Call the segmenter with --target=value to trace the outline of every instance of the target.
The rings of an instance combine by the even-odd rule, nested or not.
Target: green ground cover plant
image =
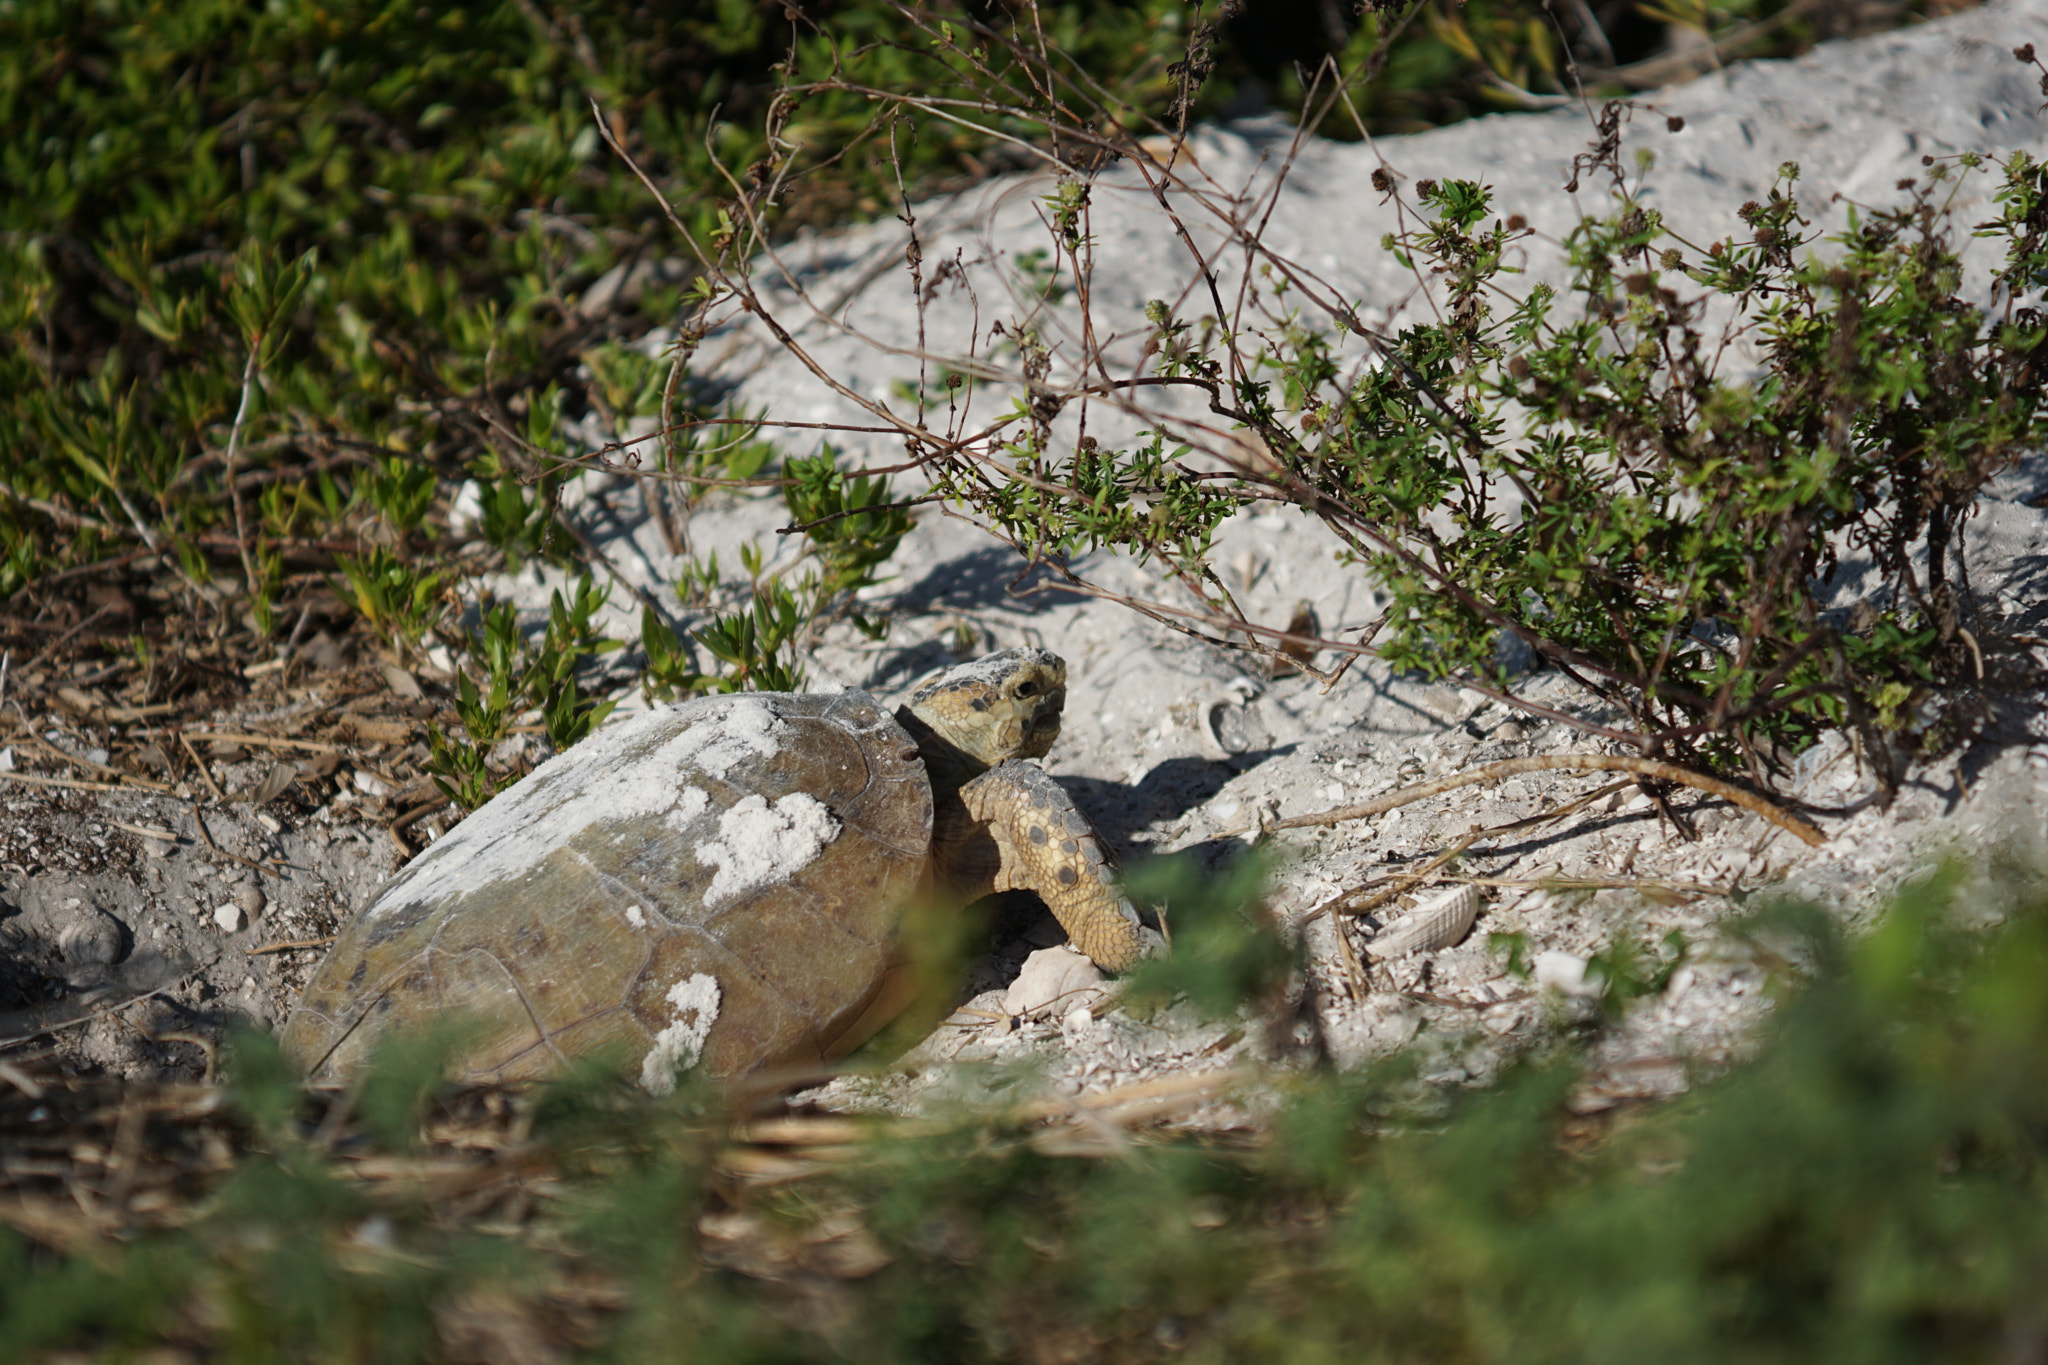
[[[626,340],[680,315],[695,266],[675,266],[657,209],[611,162],[601,133],[609,130],[668,189],[684,230],[709,247],[730,242],[764,175],[777,174],[772,231],[893,212],[902,197],[1020,163],[1019,145],[1056,148],[1064,88],[1117,93],[1107,119],[1127,131],[1176,130],[1260,81],[1288,108],[1304,108],[1323,56],[1352,63],[1356,106],[1383,128],[1459,117],[1504,96],[1579,51],[1590,79],[1621,68],[1629,16],[1608,8],[1553,22],[1529,4],[1303,10],[1273,28],[1178,0],[947,7],[912,15],[885,4],[726,1],[674,11],[485,0],[421,10],[377,0],[337,4],[17,0],[0,9],[0,523],[0,589],[16,631],[73,629],[68,602],[91,583],[136,587],[146,615],[208,623],[205,645],[251,662],[353,614],[402,659],[433,640],[467,658],[482,610],[465,586],[481,571],[538,557],[603,572],[555,516],[581,450],[561,424],[591,418],[600,441],[659,415],[666,436],[608,450],[599,462],[672,476],[662,498],[679,525],[704,486],[770,472],[766,445],[703,438],[704,396]],[[1717,42],[1797,44],[1840,27],[1822,8],[1729,2],[1674,16]],[[129,706],[174,701],[203,673],[162,630],[74,634],[88,655],[147,648],[186,665],[154,669]],[[914,89],[971,103],[1002,89],[1017,97],[973,120],[876,118],[876,93]],[[696,656],[685,617],[744,605],[747,581],[657,614],[692,659],[662,676],[724,677],[733,665]],[[966,72],[932,41],[948,25],[993,36],[981,68]],[[807,158],[794,178],[768,169],[790,150]]]
[[[670,11],[499,3],[436,6],[188,3],[173,6],[39,1],[0,7],[0,451],[0,591],[18,618],[41,619],[86,577],[150,589],[164,566],[178,581],[174,612],[250,662],[318,624],[360,619],[387,651],[410,663],[431,643],[471,655],[478,573],[537,558],[601,570],[556,512],[586,450],[565,434],[565,422],[594,422],[598,441],[623,438],[636,419],[666,418],[669,438],[614,446],[597,462],[671,475],[677,522],[705,486],[767,473],[769,448],[741,437],[709,443],[680,424],[711,409],[625,340],[678,315],[689,271],[666,266],[665,223],[607,152],[589,102],[601,103],[641,160],[682,193],[684,226],[712,242],[730,217],[720,165],[748,166],[774,138],[831,152],[831,167],[786,197],[784,228],[882,212],[897,188],[869,154],[871,111],[864,95],[818,89],[797,107],[778,92],[778,62],[908,81],[899,49],[870,41],[894,13],[870,4],[784,9],[740,0]],[[1152,10],[1111,7],[1085,26],[1072,6],[1047,13],[1074,51],[1106,75],[1163,89],[1171,39]],[[919,187],[967,175],[979,141],[935,128],[894,166]]]

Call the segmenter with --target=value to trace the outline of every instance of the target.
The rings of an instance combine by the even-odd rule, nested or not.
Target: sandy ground
[[[992,952],[972,966],[965,1008],[892,1069],[836,1082],[811,1097],[828,1106],[901,1108],[1028,1083],[1065,1095],[1264,1064],[1298,1044],[1352,1066],[1411,1043],[1423,1046],[1425,1074],[1449,1083],[1483,1080],[1514,1054],[1565,1036],[1591,1040],[1584,1107],[1671,1093],[1742,1052],[1767,1004],[1772,945],[1722,928],[1776,894],[1812,898],[1856,925],[1894,888],[1952,856],[1968,868],[1971,914],[1992,922],[2048,868],[2048,724],[2037,692],[1975,698],[1975,738],[1917,772],[1887,808],[1846,744],[1826,743],[1802,760],[1795,793],[1825,809],[1818,849],[1718,799],[1687,791],[1673,801],[1693,839],[1629,787],[1542,825],[1517,824],[1603,787],[1608,775],[1544,772],[1459,791],[1376,818],[1277,837],[1270,910],[1306,949],[1292,1041],[1243,1019],[1203,1020],[1183,1006],[1140,1019],[1121,1009],[1043,915],[1010,914]],[[1587,751],[1585,736],[1464,691],[1360,664],[1329,689],[1308,676],[1278,677],[1109,603],[1026,579],[1015,554],[964,520],[927,508],[865,607],[892,622],[882,643],[835,631],[811,659],[813,677],[887,693],[962,653],[1023,643],[1057,650],[1071,669],[1066,733],[1047,765],[1126,863],[1178,851],[1221,869],[1257,839],[1261,821],[1325,810],[1500,758]],[[133,1077],[194,1072],[223,1022],[281,1023],[319,950],[251,951],[326,936],[402,864],[373,772],[333,801],[203,801],[203,833],[187,800],[0,783],[0,962],[20,1007],[0,1015],[0,1056],[46,1056],[68,1069]],[[2048,0],[1997,4],[1918,29],[1823,49],[1795,62],[1745,64],[1660,95],[1630,124],[1627,145],[1656,151],[1651,200],[1694,241],[1726,234],[1781,161],[1801,162],[1800,197],[1818,223],[1840,222],[1844,197],[1885,202],[1924,155],[2048,146],[2032,72],[2009,54],[2027,40],[2048,48]],[[1312,144],[1298,151],[1273,208],[1269,238],[1384,322],[1420,305],[1413,286],[1372,245],[1394,225],[1367,181],[1378,156],[1404,177],[1479,178],[1540,227],[1561,231],[1576,210],[1559,189],[1590,130],[1584,113],[1494,117],[1373,147]],[[887,401],[919,373],[900,267],[904,228],[895,224],[796,243],[763,276],[808,351],[854,394]],[[1329,632],[1370,619],[1373,591],[1298,514],[1238,517],[1218,554],[1252,619],[1279,626],[1306,600]],[[1040,233],[1032,206],[1048,183],[1026,175],[918,210],[927,261],[953,256],[987,274],[979,313],[943,293],[926,318],[929,350],[952,355],[985,337],[1013,254]],[[2048,462],[2038,458],[2002,479],[1969,531],[1970,570],[1987,620],[2044,635]],[[1097,198],[1097,306],[1128,331],[1147,297],[1178,297],[1191,276],[1169,226],[1114,172]],[[735,324],[700,352],[699,376],[786,421],[851,422],[861,414],[748,328]],[[1458,872],[1511,885],[1482,885],[1475,923],[1453,942],[1392,956],[1408,907],[1442,899],[1438,885],[1361,915],[1335,912],[1368,881],[1418,866],[1477,829]],[[1257,120],[1202,130],[1193,142],[1207,242],[1272,180],[1290,132]],[[630,478],[592,479],[575,514],[636,585],[659,592],[677,567]],[[1601,1030],[1585,964],[1623,939],[1684,960],[1665,987]],[[696,511],[691,544],[730,563],[748,540],[785,554],[780,500],[721,498]],[[218,757],[211,770],[225,793],[259,787],[280,762],[320,756],[317,744]],[[1171,604],[1174,591],[1144,567],[1101,554],[1081,566],[1094,583]],[[304,725],[349,702],[324,693],[302,713],[220,716],[218,729]],[[1523,694],[1554,709],[1595,715],[1560,676],[1533,674]],[[92,743],[73,718],[53,711],[33,723],[58,748]],[[536,572],[497,586],[537,609],[555,581]],[[1534,975],[1512,973],[1495,936],[1519,934]],[[1965,193],[1958,221],[1981,218],[1988,181]],[[1560,878],[1631,882],[1627,887],[1557,889]],[[840,447],[879,460],[894,452],[849,437]],[[1529,279],[1556,278],[1556,262],[1531,257]],[[1853,566],[1835,592],[1857,596]]]

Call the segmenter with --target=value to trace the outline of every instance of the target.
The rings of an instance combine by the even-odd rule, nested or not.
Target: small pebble
[[[1553,950],[1538,954],[1534,962],[1534,978],[1539,985],[1554,988],[1564,995],[1585,998],[1596,998],[1604,992],[1604,982],[1587,978],[1587,960],[1570,953]]]
[[[1017,977],[1005,991],[1004,1008],[1012,1016],[1028,1014],[1049,1005],[1062,1006],[1071,1015],[1077,1008],[1084,1009],[1100,996],[1103,984],[1103,974],[1088,958],[1063,944],[1034,952],[1026,960]]]
[[[244,928],[246,921],[244,913],[240,906],[230,902],[224,902],[213,910],[213,919],[217,926],[225,932],[237,932]]]
[[[234,899],[236,904],[249,920],[253,920],[261,914],[267,903],[266,896],[258,884],[252,882],[243,885],[237,889]]]

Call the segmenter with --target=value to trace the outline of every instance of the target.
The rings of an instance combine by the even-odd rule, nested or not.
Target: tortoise
[[[1077,947],[1110,972],[1128,970],[1145,952],[1146,938],[1087,820],[1033,758],[1056,740],[1065,698],[1065,663],[1045,649],[1008,649],[953,668],[919,689],[893,716],[867,692],[721,695],[654,709],[554,756],[422,852],[339,936],[288,1020],[281,1042],[287,1057],[314,1078],[346,1077],[391,1033],[459,1015],[470,1029],[451,1066],[464,1079],[510,1081],[546,1075],[573,1057],[607,1051],[638,1063],[646,1088],[665,1094],[685,1067],[724,1081],[772,1067],[812,1065],[847,1053],[907,1004],[899,925],[921,897],[959,906],[997,890],[1028,889],[1042,896]]]

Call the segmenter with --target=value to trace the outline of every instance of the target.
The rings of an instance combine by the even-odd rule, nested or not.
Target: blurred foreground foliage
[[[394,1059],[322,1121],[263,1039],[244,1039],[230,1093],[242,1134],[231,1171],[165,1230],[71,1244],[13,1205],[0,1244],[0,1335],[14,1360],[137,1358],[163,1344],[218,1360],[946,1360],[1919,1361],[2029,1358],[2048,1294],[2048,915],[2037,909],[1988,932],[1948,928],[1951,882],[1909,891],[1871,936],[1845,943],[1819,914],[1780,910],[1741,931],[1802,968],[1753,1061],[1674,1102],[1596,1123],[1571,1116],[1572,1068],[1530,1061],[1482,1093],[1430,1091],[1398,1056],[1367,1075],[1277,1074],[1278,1107],[1210,1132],[1126,1129],[1085,1157],[1056,1154],[1084,1126],[965,1113],[939,1121],[841,1120],[831,1148],[770,1149],[772,1120],[741,1129],[709,1094],[651,1101],[593,1072],[523,1098],[439,1087],[430,1050]]]

